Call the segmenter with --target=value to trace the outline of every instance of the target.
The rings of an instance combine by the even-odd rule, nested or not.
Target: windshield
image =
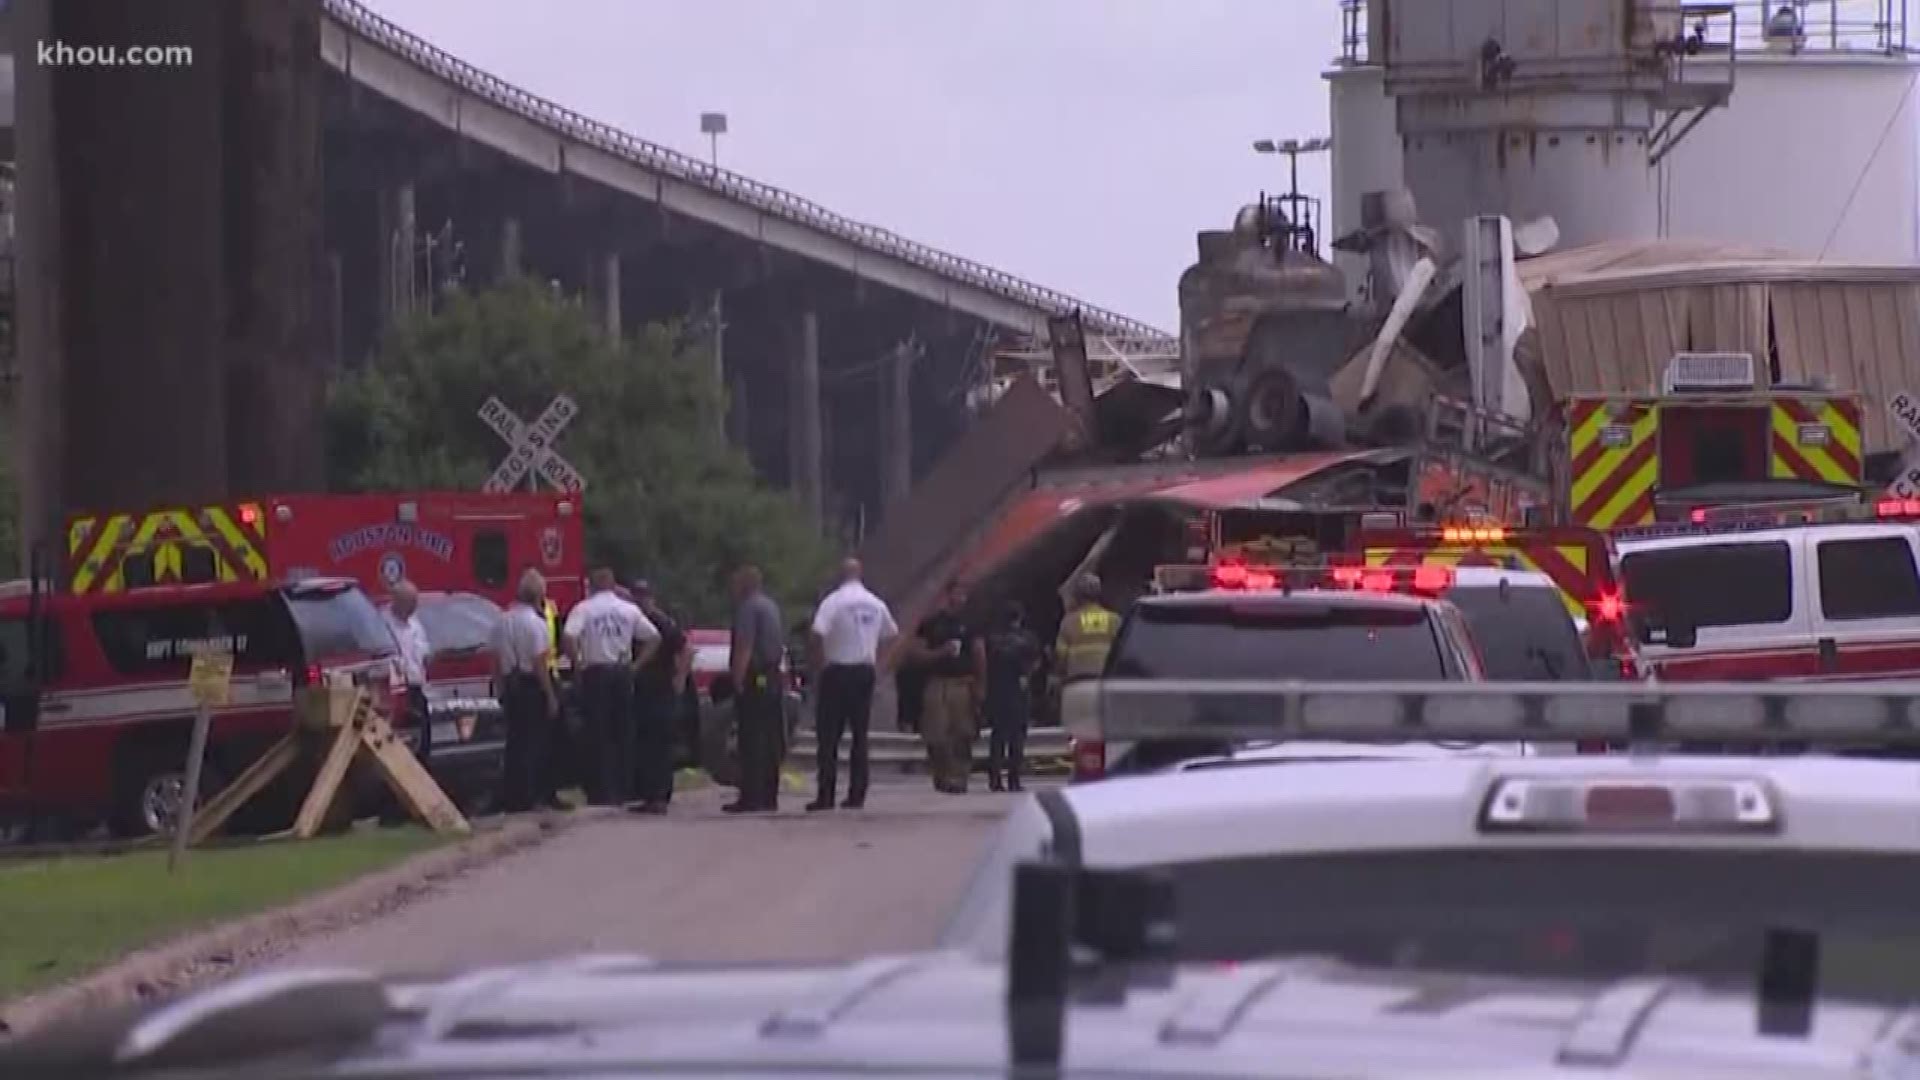
[[[1161,679],[1310,679],[1328,681],[1437,680],[1448,678],[1437,640],[1422,608],[1253,602],[1242,604],[1136,604],[1116,644],[1108,675],[1120,678]]]
[[[504,616],[500,608],[485,597],[462,593],[442,596],[422,596],[415,613],[435,654],[444,654],[473,651],[488,648],[494,629]]]
[[[356,585],[332,587],[303,587],[287,591],[288,603],[309,661],[356,655],[388,655],[394,650],[392,636],[372,603]]]
[[[1788,928],[1822,935],[1822,988],[1874,998],[1910,989],[1920,950],[1909,899],[1920,884],[1920,869],[1911,856],[1822,852],[1647,849],[1459,850],[1294,855],[1171,865],[1180,953],[1194,960],[1244,960],[1309,955],[1395,968],[1610,980],[1646,975],[1672,975],[1739,987],[1751,985],[1767,930]]]
[[[1446,595],[1465,615],[1481,655],[1486,678],[1497,681],[1549,681],[1586,679],[1589,670],[1577,631],[1557,589],[1538,586],[1475,585],[1454,587]]]

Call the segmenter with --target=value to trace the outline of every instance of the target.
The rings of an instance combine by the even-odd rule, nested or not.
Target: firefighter
[[[1094,574],[1083,574],[1073,582],[1071,605],[1062,620],[1055,645],[1055,688],[1060,688],[1071,682],[1100,677],[1120,623],[1119,617],[1102,604],[1102,583]]]
[[[496,692],[505,709],[507,725],[503,803],[508,812],[525,811],[539,805],[565,810],[557,795],[551,753],[554,727],[559,721],[559,700],[550,662],[555,643],[540,612],[546,602],[546,579],[537,571],[529,569],[521,576],[514,603],[495,628],[492,641],[497,683]]]
[[[911,660],[924,666],[927,675],[921,719],[921,731],[934,789],[947,794],[965,794],[970,779],[972,746],[978,731],[987,666],[983,637],[966,617],[967,590],[960,582],[948,585],[942,608],[922,622],[909,646]]]

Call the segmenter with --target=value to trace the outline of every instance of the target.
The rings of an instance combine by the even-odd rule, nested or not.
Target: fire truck
[[[521,572],[532,566],[547,576],[551,598],[563,611],[584,592],[584,542],[577,494],[441,492],[427,493],[274,496],[209,505],[74,514],[67,523],[65,590],[77,596],[115,593],[157,585],[287,581],[318,577],[351,577],[378,603],[404,577],[423,590],[477,593],[503,605],[510,603]]]
[[[1564,401],[1566,480],[1561,517],[1566,523],[1609,531],[1686,520],[1697,511],[1762,504],[1866,506],[1861,394],[1810,387],[1759,387],[1754,358],[1749,354],[1681,353],[1668,364],[1660,394],[1572,394]]]

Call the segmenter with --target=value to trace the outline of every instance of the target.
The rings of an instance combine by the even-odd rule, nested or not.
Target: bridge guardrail
[[[324,0],[324,11],[361,36],[406,57],[440,77],[503,108],[642,167],[737,198],[767,212],[943,274],[1021,304],[1061,315],[1078,309],[1087,325],[1101,333],[1174,342],[1172,335],[1140,321],[1084,303],[1071,296],[968,259],[946,253],[872,225],[857,222],[792,193],[639,138],[527,92],[456,57],[367,9],[356,0]]]

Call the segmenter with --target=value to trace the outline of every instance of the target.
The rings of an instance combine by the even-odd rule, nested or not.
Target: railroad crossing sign
[[[1888,485],[1887,492],[1895,498],[1906,499],[1920,498],[1920,399],[1905,392],[1895,393],[1888,403],[1888,412],[1893,421],[1908,432],[1911,442],[1901,459],[1895,479]]]
[[[510,446],[509,453],[486,481],[483,490],[489,492],[510,492],[531,473],[560,491],[578,493],[584,491],[585,483],[580,473],[552,447],[558,435],[578,414],[577,404],[567,394],[559,394],[532,424],[525,423],[496,397],[489,397],[478,411],[479,417]]]

